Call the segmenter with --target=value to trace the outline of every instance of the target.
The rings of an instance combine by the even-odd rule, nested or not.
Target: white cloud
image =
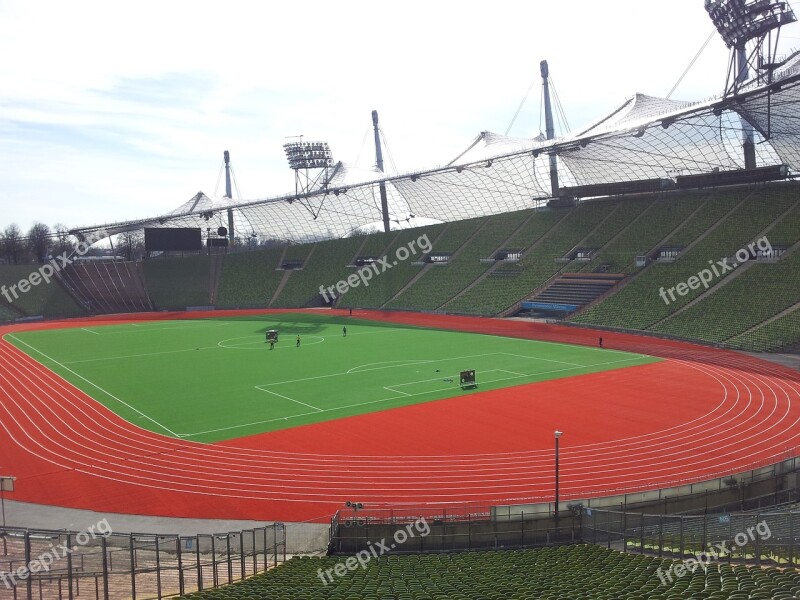
[[[201,190],[213,194],[223,150],[230,149],[241,190],[247,198],[271,196],[294,188],[292,175],[284,163],[282,145],[291,134],[329,141],[338,160],[371,162],[371,135],[362,149],[372,109],[378,109],[391,154],[401,170],[442,163],[456,156],[480,130],[505,131],[527,87],[538,78],[539,61],[546,58],[571,127],[591,122],[635,91],[665,96],[713,29],[700,0],[527,1],[374,3],[308,1],[303,3],[146,1],[135,4],[8,0],[0,4],[0,79],[0,207],[4,222],[16,221],[25,229],[35,220],[79,225],[167,212]],[[699,99],[721,92],[728,53],[716,36],[674,96],[681,99]],[[538,80],[511,133],[529,137],[539,132],[539,87]]]

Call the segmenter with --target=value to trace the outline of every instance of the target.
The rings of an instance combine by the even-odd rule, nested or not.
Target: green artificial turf
[[[219,319],[164,321],[6,334],[6,339],[130,422],[156,432],[197,441],[212,442],[482,391],[654,362],[659,359],[616,351],[478,334],[426,329],[329,315],[284,313]],[[464,391],[459,386],[459,371],[476,369],[478,388]],[[280,338],[273,351],[265,341],[266,329],[278,329]],[[301,347],[296,347],[296,335],[301,335]],[[346,323],[347,337],[341,334]]]

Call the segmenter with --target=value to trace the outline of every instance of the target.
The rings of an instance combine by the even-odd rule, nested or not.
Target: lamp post
[[[563,433],[557,429],[554,433],[555,445],[555,500],[554,515],[556,528],[559,524],[559,439]]]

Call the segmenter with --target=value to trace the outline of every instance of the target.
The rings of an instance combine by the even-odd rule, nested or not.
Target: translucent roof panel
[[[796,79],[781,87],[779,91],[770,93],[764,92],[754,94],[740,103],[742,114],[757,127],[762,136],[768,139],[770,144],[779,156],[783,164],[787,164],[795,171],[800,171],[800,82]]]
[[[495,158],[468,165],[395,179],[392,183],[405,199],[415,215],[450,221],[529,208],[535,205],[535,200],[550,196],[537,177],[535,162],[543,158],[535,159],[529,151],[523,154]]]
[[[579,185],[660,178],[668,178],[680,175],[710,172],[714,169],[727,170],[742,168],[742,159],[731,151],[736,146],[741,146],[741,125],[732,126],[729,118],[710,113],[680,118],[665,128],[658,123],[624,132],[617,132],[586,140],[584,144],[576,144],[570,149],[559,154]]]
[[[391,222],[401,223],[416,219],[444,222],[529,208],[547,201],[550,196],[550,158],[556,154],[561,187],[653,179],[744,168],[742,142],[750,135],[755,145],[757,166],[787,164],[795,171],[800,170],[800,72],[792,64],[783,79],[768,87],[751,87],[737,97],[692,104],[637,94],[587,129],[559,140],[511,138],[483,131],[451,165],[418,172],[387,176],[374,169],[358,169],[339,163],[330,175],[327,187],[299,196],[288,195],[245,202],[210,198],[200,192],[175,210],[158,218],[74,230],[83,233],[105,229],[113,233],[149,226],[214,228],[227,225],[227,210],[233,210],[236,235],[303,242],[346,236],[357,229],[382,223],[380,181],[385,187]]]
[[[689,103],[650,96],[639,93],[627,99],[618,107],[608,115],[596,122],[588,128],[580,131],[570,137],[585,137],[622,129],[622,128],[651,122],[663,115],[673,113],[689,107]]]

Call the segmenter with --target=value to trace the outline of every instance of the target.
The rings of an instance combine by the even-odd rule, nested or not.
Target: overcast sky
[[[26,231],[34,221],[75,226],[151,216],[170,211],[200,191],[222,195],[225,187],[216,188],[224,149],[229,150],[242,199],[273,196],[293,189],[293,175],[286,164],[282,146],[290,135],[330,142],[335,159],[367,166],[375,159],[369,131],[372,109],[378,109],[390,156],[399,171],[446,163],[460,153],[481,130],[505,133],[530,83],[536,82],[509,135],[532,137],[540,131],[539,61],[547,58],[553,80],[572,130],[599,118],[636,91],[665,97],[713,30],[701,0],[582,0],[349,2],[240,2],[170,1],[148,2],[0,0],[0,228],[14,221]],[[728,52],[716,34],[672,98],[694,101],[721,93],[725,80]],[[800,47],[800,31],[796,24],[784,29],[782,50]]]

